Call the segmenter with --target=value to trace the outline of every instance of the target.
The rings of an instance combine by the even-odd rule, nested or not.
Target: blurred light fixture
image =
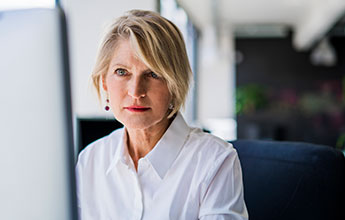
[[[236,37],[245,38],[257,38],[276,37],[286,37],[288,34],[290,29],[287,25],[273,24],[247,24],[245,25],[237,25],[235,28],[235,35]]]
[[[312,64],[318,66],[332,66],[336,65],[337,60],[337,56],[335,50],[332,45],[329,41],[328,37],[326,37],[320,41],[316,47],[312,50],[310,59]]]
[[[53,8],[55,5],[56,1],[54,0],[1,0],[0,3],[0,11],[3,10],[26,9],[24,8]]]

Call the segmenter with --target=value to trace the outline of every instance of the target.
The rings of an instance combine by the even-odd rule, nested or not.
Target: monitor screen
[[[0,12],[0,105],[0,173],[1,177],[0,186],[0,219],[53,220],[65,220],[76,219],[74,172],[71,107],[65,24],[62,10],[57,9],[37,9]]]

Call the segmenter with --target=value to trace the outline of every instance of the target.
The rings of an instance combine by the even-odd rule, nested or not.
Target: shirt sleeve
[[[242,173],[239,159],[236,150],[232,148],[232,152],[223,160],[219,161],[215,161],[214,169],[212,169],[208,179],[200,205],[199,218],[201,220],[248,220],[248,215],[244,199],[243,190]]]

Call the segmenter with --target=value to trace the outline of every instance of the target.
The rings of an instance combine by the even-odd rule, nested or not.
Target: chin
[[[126,123],[123,123],[126,128],[129,129],[134,129],[141,130],[146,129],[152,126],[150,125],[152,124],[144,123],[135,123],[130,122]]]
[[[164,118],[159,118],[141,117],[129,116],[120,121],[126,128],[131,129],[147,129],[151,128],[160,124],[164,125],[166,123],[160,123],[164,121]],[[167,117],[166,120],[168,120]]]
[[[133,129],[145,129],[150,127],[155,124],[155,120],[149,120],[151,119],[144,117],[140,117],[130,116],[121,120],[121,117],[119,120],[126,128]]]

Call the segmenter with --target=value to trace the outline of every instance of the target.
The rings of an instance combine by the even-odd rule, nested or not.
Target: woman
[[[76,168],[79,211],[80,219],[146,219],[150,220],[181,219],[189,220],[196,219],[247,219],[248,215],[243,198],[242,176],[239,160],[235,149],[228,143],[198,129],[188,127],[179,111],[185,100],[191,76],[191,72],[182,36],[176,26],[155,12],[134,10],[116,20],[102,42],[93,75],[93,81],[99,95],[103,92],[107,110],[111,109],[116,119],[122,123],[124,127],[91,144],[80,154]]]

